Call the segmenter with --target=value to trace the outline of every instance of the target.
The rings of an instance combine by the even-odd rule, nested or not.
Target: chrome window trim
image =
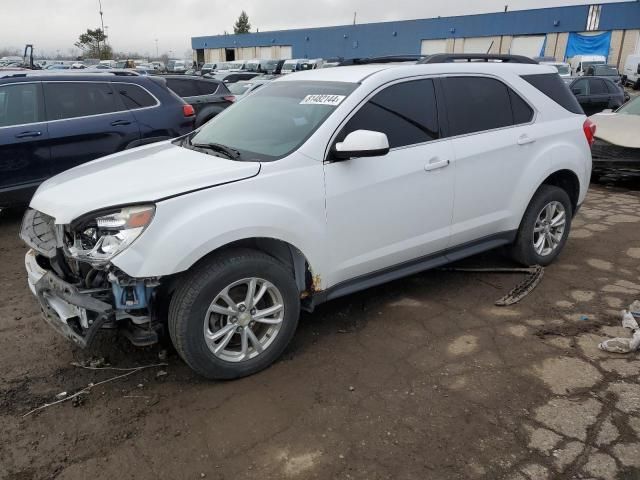
[[[158,98],[151,92],[143,86],[135,83],[123,81],[114,82],[106,80],[97,81],[89,80],[36,80],[38,81],[22,82],[14,82],[0,85],[0,88],[6,85],[41,83],[42,85],[44,99],[44,83],[99,83],[132,85],[141,88],[155,100],[156,104],[150,106],[131,109],[126,108],[123,110],[98,114],[74,117],[52,120],[45,120],[41,122],[37,122],[38,124],[42,123],[47,124],[73,120],[99,117],[109,115],[120,114],[123,112],[133,112],[157,108],[162,105]],[[35,125],[37,123],[30,123],[28,124],[5,126],[0,127],[0,129],[8,128],[12,128],[31,125]],[[46,108],[46,98],[45,100],[45,110]]]

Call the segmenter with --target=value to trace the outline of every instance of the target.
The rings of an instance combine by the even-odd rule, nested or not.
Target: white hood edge
[[[56,224],[66,224],[86,213],[115,206],[153,202],[197,190],[246,179],[257,175],[261,167],[260,162],[236,161],[202,153],[176,146],[169,142],[160,142],[111,155],[79,166],[55,176],[42,184],[33,197],[30,207],[55,218]]]

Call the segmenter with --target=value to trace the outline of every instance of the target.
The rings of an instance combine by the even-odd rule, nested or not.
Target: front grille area
[[[36,210],[28,209],[24,216],[20,236],[24,242],[39,253],[49,258],[54,258],[56,255],[57,241],[56,234],[55,219]]]

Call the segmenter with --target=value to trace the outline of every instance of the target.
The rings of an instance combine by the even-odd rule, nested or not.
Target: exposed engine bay
[[[26,256],[25,261],[29,275],[29,286],[40,302],[45,320],[58,331],[83,348],[89,346],[100,328],[119,328],[133,344],[140,346],[156,343],[163,323],[157,316],[156,305],[156,295],[161,284],[159,278],[133,279],[110,263],[111,258],[132,243],[142,232],[151,220],[155,209],[152,205],[117,209],[83,217],[69,225],[56,225],[54,219],[36,210],[28,210],[25,214],[20,236],[32,249]]]

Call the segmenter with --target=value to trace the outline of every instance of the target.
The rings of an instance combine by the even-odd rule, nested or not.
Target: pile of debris
[[[629,310],[622,311],[622,326],[631,331],[631,336],[627,338],[616,338],[605,340],[598,345],[600,349],[608,352],[624,354],[634,352],[640,350],[640,328],[638,322],[640,319],[640,301],[636,300],[630,305]]]

